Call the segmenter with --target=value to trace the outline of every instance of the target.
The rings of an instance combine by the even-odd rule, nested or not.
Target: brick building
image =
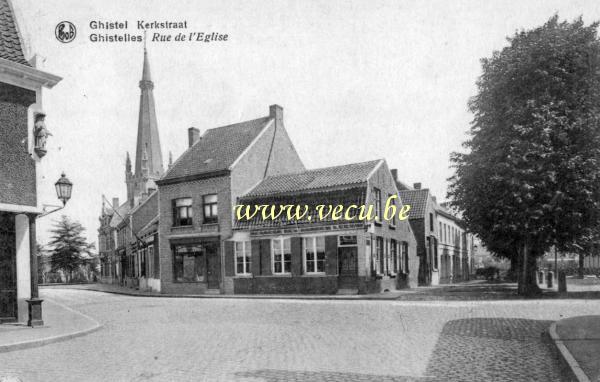
[[[309,216],[298,220],[288,220],[285,214],[274,220],[265,220],[259,216],[249,220],[236,220],[234,237],[225,243],[225,277],[232,280],[234,293],[328,293],[371,293],[402,288],[409,286],[416,286],[418,266],[416,255],[416,243],[408,221],[396,218],[388,220],[382,218],[384,205],[389,196],[398,196],[398,191],[391,173],[384,160],[372,161],[266,177],[263,181],[239,199],[239,204],[248,206],[263,205],[291,205],[309,206]],[[319,219],[315,206],[323,204],[347,208],[351,206],[373,205],[379,220],[371,221],[349,220]],[[398,209],[402,204],[399,199],[394,199]]]
[[[9,0],[0,0],[0,216],[0,322],[28,322],[32,325],[42,324],[41,307],[37,288],[36,219],[43,211],[38,199],[39,162],[46,153],[45,138],[45,114],[42,107],[42,88],[51,88],[60,81],[59,77],[44,72],[36,68],[36,57],[28,53],[15,18],[13,6]],[[32,317],[28,313],[28,302],[32,304]]]
[[[225,241],[232,236],[233,222],[233,207],[237,199],[267,176],[305,170],[285,129],[283,122],[283,108],[272,104],[267,117],[207,130],[201,137],[198,130],[193,128],[189,129],[189,147],[157,183],[159,194],[159,221],[158,226],[160,261],[161,291],[168,293],[233,293],[233,279],[224,277],[225,271],[223,257]]]

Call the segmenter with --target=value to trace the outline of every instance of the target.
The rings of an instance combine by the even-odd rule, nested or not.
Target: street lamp
[[[43,213],[37,216],[39,218],[48,215],[59,210],[63,209],[67,202],[71,197],[71,195],[73,184],[65,175],[63,172],[60,178],[55,184],[56,191],[58,199],[62,201],[63,206],[45,205],[43,207]],[[45,209],[49,207],[54,207],[55,209],[48,211]]]
[[[28,322],[28,326],[43,326],[42,313],[42,305],[43,300],[39,299],[37,279],[37,259],[34,239],[32,239],[30,245],[31,245],[30,254],[30,269],[31,273],[30,277],[31,287],[31,298],[27,300],[29,317]],[[58,199],[62,201],[63,206],[43,205],[43,212],[36,217],[41,218],[64,208],[67,202],[71,197],[72,187],[73,185],[63,172],[61,176],[55,184],[56,191]],[[35,224],[33,224],[33,237],[35,238]],[[45,210],[50,207],[54,207],[54,210]]]
[[[71,193],[73,184],[66,177],[64,172],[63,172],[60,179],[55,183],[56,190],[58,198],[63,202],[63,207],[65,206],[67,201],[71,198]]]

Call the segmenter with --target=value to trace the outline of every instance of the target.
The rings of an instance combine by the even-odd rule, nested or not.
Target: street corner
[[[550,325],[548,332],[551,339],[557,350],[563,371],[563,373],[569,380],[582,382],[595,381],[600,377],[600,365],[598,362],[598,354],[600,351],[600,315],[589,315],[585,316],[578,316],[560,320]]]
[[[84,314],[56,302],[47,300],[44,304],[45,321],[43,326],[33,328],[28,326],[16,324],[14,325],[5,325],[2,329],[0,339],[0,353],[31,348],[71,339],[92,333],[101,328],[102,326],[99,322]],[[6,375],[0,374],[0,381],[19,381],[17,377],[10,375]]]

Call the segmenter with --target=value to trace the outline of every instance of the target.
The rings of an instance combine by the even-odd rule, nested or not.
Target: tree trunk
[[[521,271],[518,280],[518,294],[522,296],[531,296],[540,294],[541,291],[537,284],[537,258],[535,249],[530,247],[529,242],[523,246],[519,257],[521,261],[519,261],[521,266],[519,267]]]
[[[578,277],[579,279],[583,279],[584,277],[584,253],[582,252],[580,252],[578,256],[579,263],[578,272]]]

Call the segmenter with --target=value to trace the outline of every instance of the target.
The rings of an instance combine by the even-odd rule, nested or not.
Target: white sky
[[[45,58],[43,69],[64,78],[55,88],[44,93],[48,129],[53,133],[41,168],[44,178],[38,191],[43,203],[58,204],[53,185],[63,169],[74,184],[73,197],[63,212],[85,224],[91,241],[96,241],[102,194],[125,200],[124,166],[126,150],[134,157],[143,51],[142,43],[90,43],[90,21],[129,21],[129,30],[116,32],[137,34],[136,21],[188,21],[188,32],[217,32],[230,34],[228,43],[148,43],[162,150],[165,163],[171,150],[175,159],[187,148],[187,128],[194,125],[202,130],[267,115],[270,103],[284,106],[284,121],[289,134],[306,166],[312,168],[383,158],[398,171],[400,179],[406,183],[421,182],[443,201],[446,195],[449,153],[460,149],[471,119],[466,106],[480,71],[479,60],[506,45],[506,38],[518,29],[539,26],[556,13],[568,21],[582,14],[586,23],[600,19],[600,1],[289,1],[73,0],[13,0],[32,50]],[[63,19],[75,23],[79,36],[68,45],[54,39],[54,26]],[[43,244],[48,237],[47,229],[59,213],[39,220],[38,236]]]

